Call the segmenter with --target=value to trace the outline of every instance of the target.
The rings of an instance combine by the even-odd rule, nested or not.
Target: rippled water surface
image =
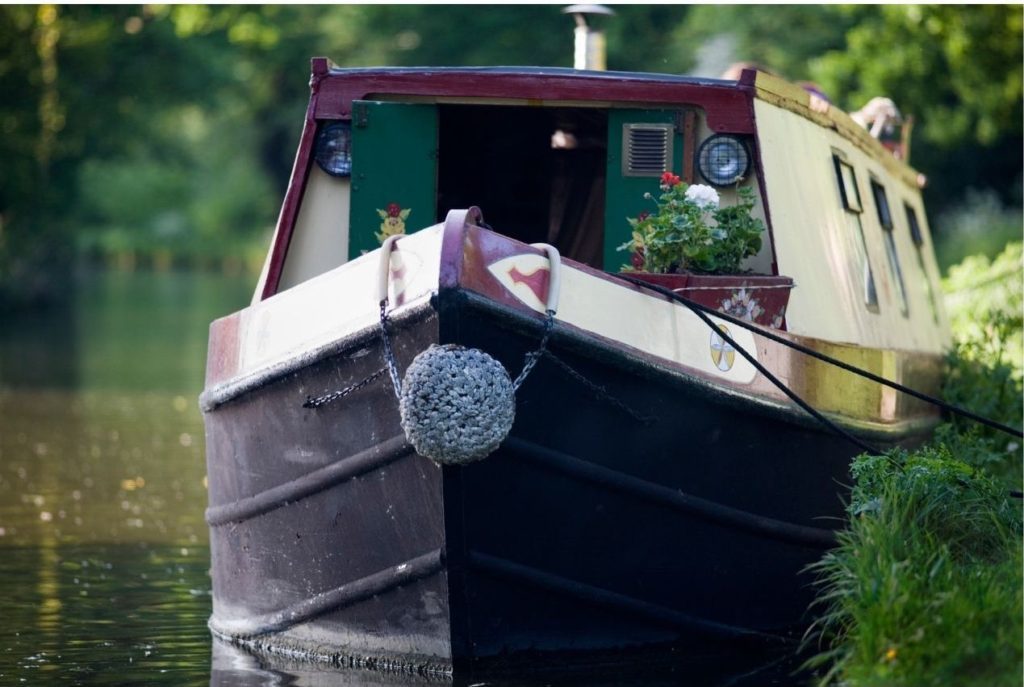
[[[250,279],[208,275],[92,272],[80,275],[72,302],[60,307],[4,317],[0,330],[0,589],[0,684],[59,685],[122,685],[131,684],[210,685],[212,644],[205,624],[210,611],[209,551],[203,513],[206,501],[202,422],[196,400],[202,384],[208,321],[246,304]]]
[[[196,401],[202,385],[208,323],[247,304],[252,279],[187,273],[122,273],[101,271],[81,274],[69,305],[0,319],[0,685],[208,685],[218,687],[441,684],[402,675],[349,671],[259,659],[235,648],[212,642],[206,624],[211,609],[208,538],[203,513],[207,503],[202,422]],[[656,675],[588,675],[557,679],[517,676],[477,684],[534,687],[545,685],[790,685],[788,666],[775,667],[716,665],[713,678],[687,665]]]

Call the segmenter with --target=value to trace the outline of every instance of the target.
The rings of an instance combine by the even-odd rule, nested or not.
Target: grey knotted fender
[[[482,459],[498,448],[511,429],[515,415],[515,396],[512,380],[502,364],[482,351],[450,344],[434,345],[417,355],[408,368],[404,377],[400,399],[401,426],[417,453],[444,465],[461,465]]]

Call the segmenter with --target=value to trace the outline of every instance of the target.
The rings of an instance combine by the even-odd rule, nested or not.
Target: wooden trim
[[[306,113],[302,132],[288,187],[275,229],[266,269],[257,287],[257,300],[264,300],[277,293],[291,239],[299,212],[314,155],[313,147],[317,129],[315,113],[321,84],[329,73],[330,63],[324,58],[313,58],[311,68],[311,97]]]
[[[350,117],[354,101],[394,95],[419,96],[512,99],[526,105],[560,104],[565,101],[591,102],[605,106],[609,103],[642,104],[646,107],[671,109],[684,105],[696,105],[708,111],[708,126],[717,133],[752,133],[752,120],[747,102],[750,96],[731,82],[610,73],[584,73],[567,70],[544,70],[456,69],[437,69],[332,70],[323,82],[315,113],[316,119],[338,119]]]
[[[823,111],[811,108],[811,95],[802,88],[770,74],[757,71],[754,86],[754,96],[759,99],[801,116],[825,128],[835,131],[879,162],[892,175],[915,190],[919,188],[919,173],[899,159],[879,141],[870,135],[868,131],[858,124],[845,112],[831,104]]]
[[[683,154],[681,175],[684,182],[688,184],[693,184],[696,178],[696,172],[695,167],[696,163],[697,115],[695,111],[691,109],[687,109],[683,115],[683,125],[682,129],[683,139]]]

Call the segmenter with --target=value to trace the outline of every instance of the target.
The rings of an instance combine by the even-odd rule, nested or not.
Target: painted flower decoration
[[[712,187],[705,185],[692,185],[687,188],[685,195],[686,198],[704,209],[718,209],[720,202],[719,194]]]
[[[405,233],[405,221],[412,210],[408,208],[404,209],[397,203],[392,202],[388,204],[384,210],[377,209],[377,213],[382,222],[380,226],[380,232],[376,233],[376,238],[383,243],[387,238],[391,236]]]
[[[741,288],[740,290],[732,293],[731,297],[722,301],[722,310],[726,313],[747,321],[753,322],[764,313],[764,308],[760,306],[757,300],[750,295],[745,288]]]

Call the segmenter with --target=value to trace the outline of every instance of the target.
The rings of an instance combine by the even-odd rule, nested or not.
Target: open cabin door
[[[349,259],[380,247],[380,235],[412,232],[434,224],[436,220],[438,123],[438,108],[433,105],[367,101],[354,101],[352,113],[352,160]]]
[[[653,201],[643,198],[646,192],[657,198],[660,194],[659,185],[661,175],[668,170],[686,179],[683,169],[684,149],[683,122],[687,119],[685,110],[613,109],[609,110],[605,210],[604,270],[614,272],[630,262],[630,254],[617,248],[631,239],[632,231],[626,218],[634,218],[644,211],[652,212],[655,208]]]

